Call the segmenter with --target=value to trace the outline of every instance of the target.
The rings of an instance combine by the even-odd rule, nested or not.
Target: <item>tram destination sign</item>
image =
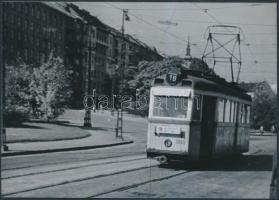
[[[169,84],[173,86],[177,84],[179,81],[180,75],[180,71],[178,69],[174,68],[173,68],[171,69],[170,69],[168,73],[166,75],[166,80]]]

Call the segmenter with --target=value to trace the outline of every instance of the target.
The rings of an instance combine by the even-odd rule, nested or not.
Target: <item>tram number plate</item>
[[[176,144],[185,144],[185,140],[183,139],[177,139],[176,142]]]
[[[157,132],[159,133],[163,133],[176,134],[180,134],[179,128],[175,127],[164,126],[161,126],[157,127]]]

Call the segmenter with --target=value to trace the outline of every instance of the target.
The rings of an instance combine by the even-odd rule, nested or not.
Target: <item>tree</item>
[[[31,116],[47,120],[55,118],[64,111],[64,109],[67,105],[68,100],[72,92],[70,88],[70,77],[71,71],[67,70],[63,64],[63,61],[59,58],[53,56],[53,54],[50,54],[46,62],[42,63],[39,67],[34,67],[24,64],[18,64],[14,66],[6,66],[6,96],[5,119],[6,124],[14,120],[16,123],[20,123],[25,120],[26,120]]]
[[[259,128],[260,126],[264,126],[264,129],[269,130],[270,130],[271,126],[276,124],[276,98],[275,94],[267,90],[256,90],[254,93],[254,97],[252,102],[251,115],[251,120],[252,124],[251,124],[253,128]]]
[[[174,57],[168,57],[161,61],[153,61],[149,62],[145,61],[139,62],[137,69],[138,69],[138,73],[135,73],[134,77],[128,81],[128,84],[131,91],[135,91],[137,89],[139,90],[139,94],[142,95],[149,97],[149,91],[153,81],[156,77],[166,74],[171,67],[174,67],[179,69],[188,70],[186,69],[196,70],[201,71],[205,73],[213,73],[213,71],[212,70],[208,68],[207,64],[200,59],[196,58],[193,58],[191,63],[188,69],[186,64],[184,59],[176,56],[172,56]],[[138,112],[143,113],[146,115],[148,112],[148,106],[145,111],[135,111]]]
[[[257,129],[261,126],[263,126],[265,130],[270,130],[271,126],[276,124],[276,113],[277,105],[276,101],[277,99],[275,94],[272,90],[268,83],[265,81],[261,82],[244,83],[244,82],[240,83],[240,87],[248,91],[253,93],[252,103],[251,108],[251,115],[250,119],[251,123],[251,127]]]
[[[64,107],[65,108],[70,97],[71,97],[72,91],[70,88],[70,76],[72,71],[66,69],[63,63],[62,59],[53,56],[52,52],[49,56],[47,61],[43,63],[40,67],[33,69],[32,80],[30,84],[30,89],[33,99],[37,106],[37,110],[41,115],[42,118],[46,120],[55,118],[64,111]]]

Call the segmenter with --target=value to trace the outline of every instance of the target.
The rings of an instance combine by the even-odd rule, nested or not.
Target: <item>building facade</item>
[[[70,101],[72,107],[82,107],[82,101],[84,96],[95,88],[97,94],[108,94],[112,93],[111,87],[114,75],[118,68],[123,65],[127,68],[130,66],[137,66],[137,63],[142,60],[159,60],[163,58],[155,49],[150,47],[137,39],[129,35],[122,36],[121,32],[101,22],[97,17],[93,16],[88,12],[71,3],[61,2],[4,2],[4,37],[4,63],[10,65],[23,62],[34,67],[39,66],[51,53],[62,58],[66,67],[73,72],[71,85],[74,92]]]
[[[38,64],[52,51],[63,59],[65,58],[65,33],[67,17],[65,14],[57,11],[44,3],[17,3],[13,2],[9,3],[5,2],[4,5],[4,37],[4,56],[6,64],[13,64],[17,61],[29,64]]]

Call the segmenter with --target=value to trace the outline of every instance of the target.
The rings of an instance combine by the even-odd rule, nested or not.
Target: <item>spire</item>
[[[188,38],[186,52],[185,60],[189,61],[193,58],[191,56],[190,41],[190,36],[188,36]]]

